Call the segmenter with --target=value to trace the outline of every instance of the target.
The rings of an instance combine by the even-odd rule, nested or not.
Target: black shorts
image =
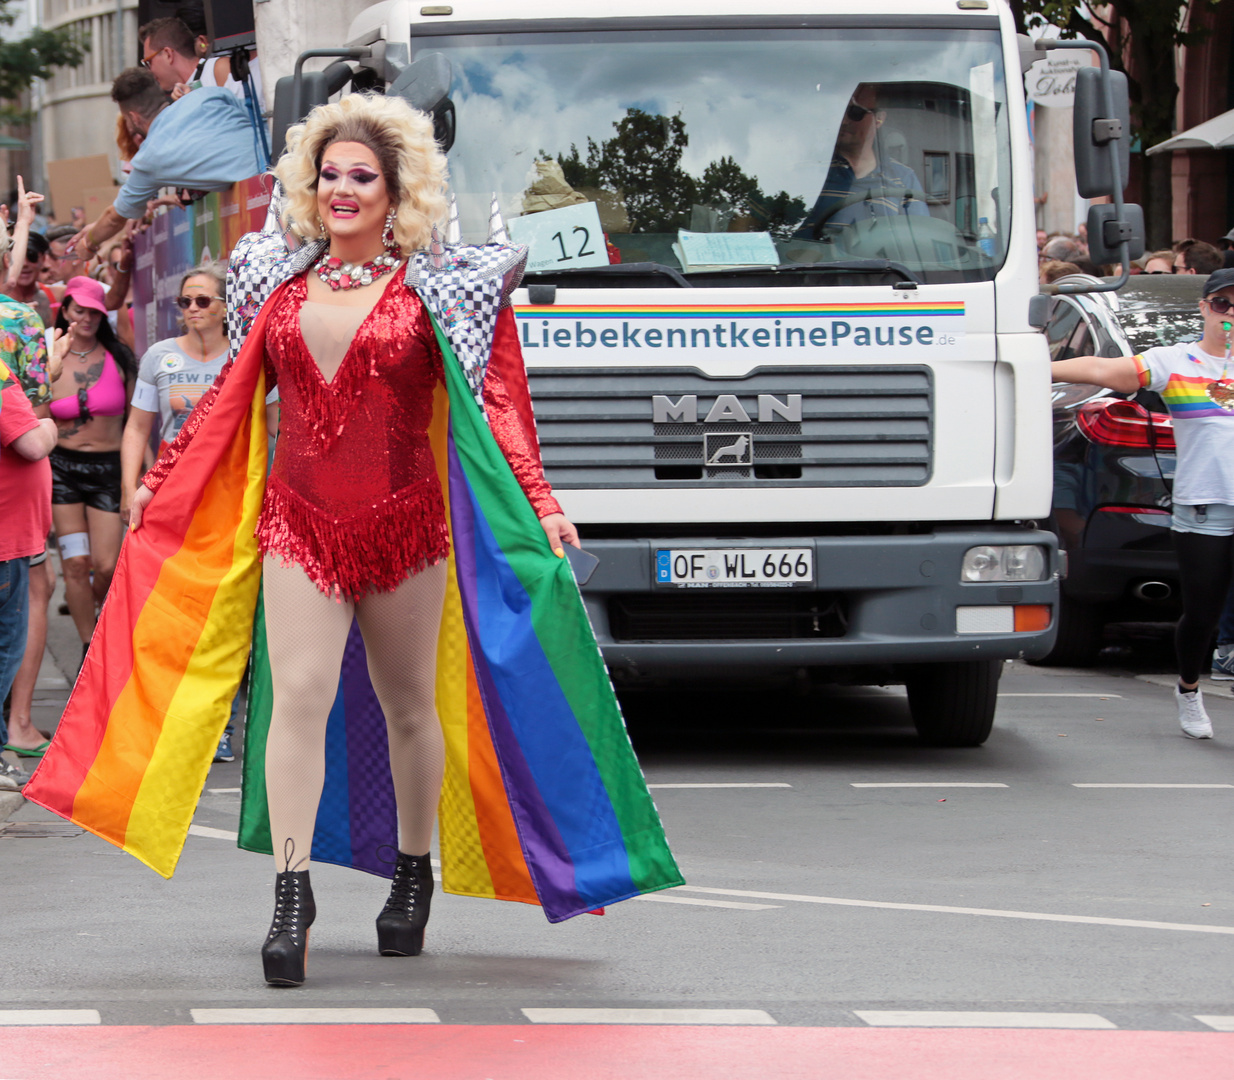
[[[52,470],[52,505],[83,504],[105,512],[118,513],[120,508],[121,480],[120,451],[98,452],[83,452],[57,447],[52,450],[49,458]]]

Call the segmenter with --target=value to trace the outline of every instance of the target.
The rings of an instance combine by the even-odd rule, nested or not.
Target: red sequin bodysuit
[[[328,384],[305,341],[300,322],[307,291],[303,276],[292,279],[271,310],[266,330],[266,358],[271,385],[277,380],[282,408],[279,437],[257,532],[261,550],[301,566],[321,590],[353,598],[394,588],[410,574],[443,559],[449,550],[441,486],[427,433],[432,414],[434,388],[443,378],[441,354],[422,301],[397,277],[387,285],[380,300],[359,327],[332,380]],[[538,516],[560,511],[543,474],[533,428],[519,416],[507,387],[511,343],[517,351],[512,313],[508,308],[500,318],[484,395],[492,431]],[[514,397],[527,394],[520,360],[514,380]]]
[[[278,384],[281,408],[279,437],[257,528],[260,550],[300,566],[322,591],[351,599],[394,589],[411,574],[446,557],[449,545],[442,492],[428,435],[434,392],[443,376],[441,353],[422,301],[397,272],[372,310],[359,325],[332,379],[327,382],[302,333],[301,320],[307,292],[304,276],[295,277],[272,299],[264,337],[268,388]],[[484,385],[484,401],[490,429],[538,517],[561,511],[544,476],[512,309],[507,307],[499,315]],[[173,444],[142,481],[155,492],[212,405],[229,365]]]

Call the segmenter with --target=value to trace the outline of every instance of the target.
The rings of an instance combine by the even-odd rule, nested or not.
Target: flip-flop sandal
[[[50,739],[35,748],[28,748],[18,747],[11,744],[3,744],[2,749],[13,753],[17,756],[23,758],[42,758],[45,752],[50,747]]]

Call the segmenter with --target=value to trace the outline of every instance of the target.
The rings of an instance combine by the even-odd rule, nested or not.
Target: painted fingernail
[[[554,552],[557,557],[560,558],[564,557],[564,548],[558,547],[554,548]]]

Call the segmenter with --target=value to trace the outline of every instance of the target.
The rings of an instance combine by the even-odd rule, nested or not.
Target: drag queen
[[[315,914],[308,862],[325,770],[325,729],[353,616],[362,631],[371,681],[386,719],[398,818],[399,850],[389,899],[377,920],[378,948],[383,955],[417,955],[421,950],[433,884],[428,850],[442,785],[444,746],[435,706],[434,677],[449,544],[443,497],[427,434],[435,388],[443,376],[443,358],[423,302],[403,278],[407,254],[429,247],[433,226],[446,218],[446,160],[434,141],[431,121],[398,99],[353,94],[317,110],[287,134],[288,149],[276,169],[291,227],[307,241],[329,242],[319,258],[275,293],[262,311],[267,385],[277,382],[282,408],[279,438],[257,525],[273,700],[265,763],[270,832],[276,859],[276,912],[262,952],[266,981],[277,986],[303,983],[308,931]],[[544,543],[559,556],[579,539],[544,480],[535,435],[511,404],[528,393],[491,370],[483,383],[483,403],[493,435],[544,529]],[[133,501],[133,529],[177,458],[175,446],[150,473]],[[516,349],[512,317],[498,322],[494,348]]]

